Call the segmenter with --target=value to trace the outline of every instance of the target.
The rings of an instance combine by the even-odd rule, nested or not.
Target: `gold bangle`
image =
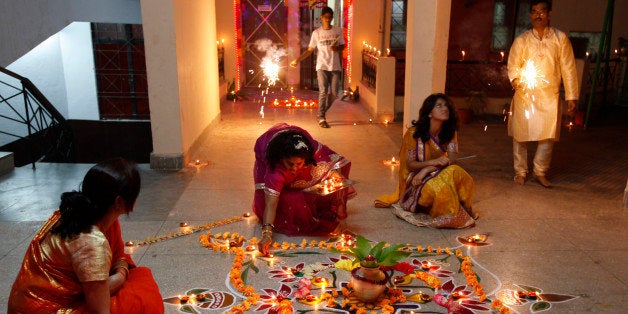
[[[127,267],[121,266],[115,269],[116,274],[117,273],[121,273],[121,275],[125,278],[123,279],[127,279],[129,273],[129,269]]]

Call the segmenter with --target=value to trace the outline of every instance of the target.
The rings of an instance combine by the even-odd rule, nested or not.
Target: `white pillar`
[[[300,55],[300,40],[306,40],[306,38],[300,38],[299,33],[299,1],[284,1],[288,4],[287,33],[288,54],[285,61],[285,67],[287,70],[286,77],[288,87],[294,87],[295,90],[298,89],[300,81],[300,69],[298,65],[296,68],[289,67],[289,63]]]
[[[177,70],[177,59],[175,33],[174,6],[172,0],[142,0],[141,5],[143,30],[145,43],[145,55],[147,74],[149,102],[151,111],[151,125],[153,145],[153,151],[151,155],[151,168],[183,168],[183,157],[179,95],[179,86]]]
[[[188,160],[199,148],[201,136],[213,122],[218,121],[220,112],[219,87],[216,33],[216,11],[215,0],[176,1],[168,0],[141,0],[142,17],[145,42],[145,51],[151,115],[151,126],[153,142],[153,151],[151,155],[151,168],[173,170],[180,170],[187,164]]]
[[[448,41],[451,6],[451,0],[414,0],[408,1],[407,20],[406,51],[405,87],[404,108],[404,130],[409,127],[412,120],[416,120],[423,101],[429,94],[445,91]]]

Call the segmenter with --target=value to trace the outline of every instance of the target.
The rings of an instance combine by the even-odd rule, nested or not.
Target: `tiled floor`
[[[337,101],[327,115],[331,129],[317,127],[314,111],[293,109],[265,109],[264,119],[259,119],[260,103],[253,101],[223,103],[222,119],[210,133],[198,156],[191,157],[209,165],[202,167],[190,166],[179,172],[158,172],[142,164],[143,187],[135,211],[128,217],[121,217],[125,240],[139,240],[178,231],[180,221],[198,225],[240,215],[250,210],[254,191],[252,176],[254,140],[274,123],[285,122],[299,125],[310,131],[314,137],[352,160],[351,179],[355,180],[358,196],[349,202],[348,224],[352,230],[373,240],[450,247],[459,246],[456,237],[473,233],[489,233],[490,246],[472,248],[465,252],[472,256],[477,266],[492,274],[492,280],[486,279],[487,292],[510,288],[516,283],[534,286],[549,292],[577,296],[574,300],[552,304],[551,313],[628,313],[628,273],[625,264],[628,260],[627,214],[622,202],[628,171],[628,124],[624,122],[564,132],[556,148],[550,178],[556,187],[547,190],[531,180],[524,186],[515,186],[512,181],[511,141],[502,123],[477,121],[463,126],[460,133],[461,156],[477,156],[460,162],[476,181],[475,210],[482,216],[472,230],[435,230],[415,227],[394,217],[389,210],[373,208],[372,201],[377,195],[394,191],[395,172],[381,162],[398,153],[402,130],[401,124],[369,124],[369,116],[359,104]],[[89,164],[51,164],[39,163],[34,171],[28,165],[0,177],[0,311],[5,311],[9,292],[27,245],[40,225],[56,207],[61,192],[77,188]],[[209,251],[198,243],[198,233],[134,249],[133,256],[137,263],[151,268],[164,297],[179,295],[192,287],[204,287],[223,291],[232,256]],[[253,218],[211,230],[237,232],[247,237],[259,236],[260,231]],[[280,241],[300,242],[300,238],[278,237]],[[514,308],[523,313],[530,312],[530,305]],[[166,305],[167,312],[176,313],[176,306]]]

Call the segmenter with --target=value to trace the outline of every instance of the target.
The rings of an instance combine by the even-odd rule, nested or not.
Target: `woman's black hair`
[[[415,131],[413,135],[414,138],[420,138],[423,143],[427,142],[430,138],[430,118],[429,116],[439,98],[444,100],[449,111],[449,119],[443,122],[442,129],[438,135],[441,145],[445,145],[452,140],[458,128],[458,119],[456,111],[452,101],[444,93],[436,93],[428,96],[424,101],[419,113],[419,117],[418,120],[413,120],[411,125],[415,126]]]
[[[59,209],[61,216],[59,223],[52,229],[52,233],[60,235],[65,238],[69,238],[83,232],[89,232],[92,226],[105,216],[114,203],[117,196],[122,197],[128,210],[127,214],[133,210],[134,204],[139,194],[141,182],[139,172],[135,164],[122,158],[115,158],[97,164],[88,171],[83,180],[81,190],[62,193]]]
[[[314,149],[306,136],[300,132],[295,130],[288,130],[278,133],[275,137],[271,139],[267,147],[266,158],[270,169],[273,171],[283,158],[299,157],[304,159],[306,165],[316,165],[314,158]]]

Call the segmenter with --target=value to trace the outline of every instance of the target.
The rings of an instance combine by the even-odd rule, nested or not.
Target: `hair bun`
[[[75,191],[68,192],[62,193],[61,198],[61,203],[59,208],[62,216],[72,215],[76,212],[81,213],[85,213],[84,210],[92,206],[90,200],[82,192]]]

